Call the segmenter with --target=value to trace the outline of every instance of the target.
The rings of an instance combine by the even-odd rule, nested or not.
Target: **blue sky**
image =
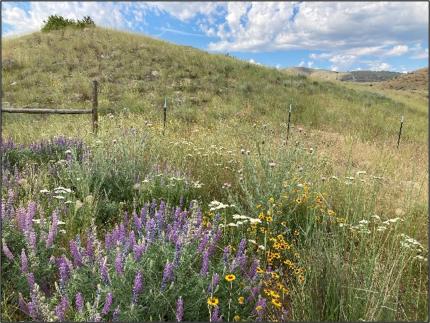
[[[417,69],[428,65],[428,20],[429,8],[426,2],[404,2],[181,2],[2,2],[2,37],[15,36],[39,30],[44,20],[51,14],[58,14],[68,18],[79,19],[89,14],[99,26],[141,33],[177,44],[192,46],[212,53],[228,53],[241,59],[258,64],[281,68],[293,66],[301,66],[341,71],[350,70],[391,70],[403,72]]]

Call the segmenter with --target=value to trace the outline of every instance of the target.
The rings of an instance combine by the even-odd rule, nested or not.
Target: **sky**
[[[327,69],[337,71],[366,70],[387,70],[405,72],[428,66],[429,6],[427,2],[404,2],[133,2],[3,2],[1,13],[2,37],[18,36],[40,30],[44,20],[50,15],[55,14],[71,19],[79,19],[90,15],[97,25],[115,29],[140,33],[177,44],[191,46],[212,53],[226,53],[252,63],[279,68],[298,66]]]

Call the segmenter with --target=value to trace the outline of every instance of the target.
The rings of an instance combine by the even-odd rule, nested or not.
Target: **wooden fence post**
[[[163,108],[164,112],[163,121],[163,136],[165,133],[166,122],[167,116],[167,98],[165,97],[164,107]]]
[[[291,103],[289,107],[288,118],[287,130],[287,134],[286,141],[288,142],[290,128],[290,124],[291,112],[292,106]]]
[[[98,92],[98,84],[97,80],[93,80],[93,87],[92,106],[92,129],[94,134],[97,134],[98,126],[98,110],[97,112],[98,106],[98,96],[97,98]]]
[[[397,148],[399,148],[399,145],[402,132],[403,123],[404,119],[404,116],[402,116],[401,119],[400,127],[399,131],[397,144]]]

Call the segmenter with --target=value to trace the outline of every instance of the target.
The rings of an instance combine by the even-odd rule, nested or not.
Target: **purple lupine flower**
[[[208,271],[209,261],[209,254],[207,250],[203,253],[202,265],[200,273],[201,276],[206,276]]]
[[[123,270],[123,258],[121,253],[120,250],[117,250],[117,255],[115,259],[115,269],[117,273],[122,275],[124,273]]]
[[[209,240],[209,234],[207,234],[203,236],[202,240],[201,240],[197,250],[198,253],[202,253],[207,244]]]
[[[21,207],[19,208],[18,208],[15,215],[16,221],[20,230],[22,230],[25,234],[26,230],[26,218],[27,216],[25,208]]]
[[[236,256],[238,258],[243,255],[244,251],[245,252],[247,240],[244,237],[240,242]]]
[[[27,219],[28,217],[29,221],[33,221],[32,220],[36,214],[37,209],[37,205],[34,201],[30,201],[28,204],[27,211]]]
[[[175,249],[174,262],[174,267],[177,268],[180,262],[182,247],[182,245],[180,241],[178,240],[175,245]]]
[[[15,197],[15,192],[11,189],[9,189],[8,192],[8,197],[6,207],[7,212],[7,216],[11,216],[14,212],[14,208],[13,205]]]
[[[197,211],[197,218],[195,227],[197,228],[201,228],[200,227],[202,223],[202,217],[203,219],[202,214],[200,207]]]
[[[142,222],[141,218],[137,215],[136,211],[133,211],[133,215],[134,225],[139,235],[141,233],[142,227]]]
[[[46,247],[49,248],[52,246],[54,240],[57,233],[58,221],[58,212],[56,209],[53,213],[52,218],[52,223],[49,231],[47,240],[46,241]]]
[[[167,283],[173,280],[173,275],[174,267],[173,263],[171,263],[167,262],[164,269],[163,273],[163,277],[161,286],[161,290],[164,290],[166,286]]]
[[[209,255],[209,257],[211,257],[215,251],[218,242],[221,237],[222,233],[221,229],[218,229],[208,249]]]
[[[148,222],[147,229],[147,235],[146,239],[148,243],[147,245],[151,244],[154,240],[155,236],[155,227],[156,225],[154,219],[151,218]]]
[[[141,227],[141,231],[140,234],[146,226],[146,217],[148,206],[148,204],[145,204],[143,208],[141,209],[140,216]]]
[[[115,322],[119,321],[119,317],[120,313],[119,305],[118,305],[115,310],[113,314],[113,316],[112,321]]]
[[[76,295],[75,300],[76,308],[79,313],[82,313],[84,308],[84,300],[82,295],[79,291]]]
[[[2,249],[7,258],[11,261],[14,260],[14,256],[8,247],[4,239],[2,241]]]
[[[104,283],[108,284],[110,281],[108,272],[107,268],[106,263],[107,258],[106,257],[100,261],[100,271],[101,277]]]
[[[109,292],[106,297],[105,303],[103,308],[102,313],[103,315],[107,315],[109,312],[111,305],[112,305],[113,297],[111,292]]]
[[[219,307],[217,306],[215,306],[211,314],[211,317],[210,322],[216,322],[220,321],[219,312]]]
[[[133,289],[133,296],[132,301],[135,305],[137,302],[137,298],[142,289],[142,273],[139,271],[136,275],[135,277]]]
[[[90,235],[92,234],[88,235],[86,246],[86,250],[85,252],[86,256],[90,259],[93,259],[94,257],[94,239],[92,235]]]
[[[34,253],[36,250],[36,234],[32,227],[30,227],[30,228],[26,233],[26,238],[28,245],[29,249],[33,251]]]
[[[213,293],[216,289],[217,285],[218,287],[219,279],[219,275],[220,274],[216,273],[212,276],[211,284],[209,284],[208,291],[208,293]]]
[[[68,265],[63,256],[62,258],[60,258],[58,267],[59,271],[60,281],[60,287],[63,289],[68,278],[69,270]]]
[[[129,248],[133,248],[136,244],[136,240],[134,231],[132,229],[129,234],[128,243]]]
[[[33,319],[33,320],[37,320],[38,318],[38,308],[36,300],[33,300],[27,304],[27,306],[29,314]]]
[[[252,288],[250,294],[247,299],[247,302],[251,302],[255,300],[257,297],[261,288],[260,286],[257,286]]]
[[[29,315],[29,311],[28,306],[23,297],[21,293],[19,291],[19,301],[18,299],[20,310],[21,308],[21,311],[27,315]]]
[[[30,272],[30,273],[27,274],[27,281],[31,292],[32,289],[33,291],[33,287],[35,284],[35,279],[34,274]]]
[[[108,231],[105,235],[105,247],[106,251],[109,251],[111,249],[112,245],[112,236]]]
[[[27,257],[24,249],[22,249],[21,256],[21,272],[23,273],[27,273],[28,271],[28,259]]]
[[[254,311],[256,315],[257,313],[257,321],[262,321],[266,306],[266,299],[262,297],[257,301],[256,306]],[[260,310],[257,310],[258,309]]]
[[[73,259],[73,261],[74,265],[78,267],[82,265],[82,258],[81,254],[78,249],[77,244],[75,240],[71,240],[69,243],[70,249]]]
[[[248,275],[248,278],[252,280],[256,275],[256,272],[259,265],[259,261],[258,259],[254,259],[251,266],[249,271],[247,275]]]
[[[145,249],[145,245],[143,244],[135,244],[133,247],[134,259],[135,261],[139,261]]]
[[[230,254],[230,250],[229,246],[225,246],[227,247],[224,247],[223,254],[223,258],[224,264],[226,267],[228,263],[228,259]]]
[[[162,232],[164,224],[164,203],[165,202],[161,201],[159,210],[157,211],[156,216],[156,229],[158,234],[160,234]]]
[[[55,313],[59,320],[62,321],[64,320],[65,314],[69,304],[68,300],[66,296],[62,296],[60,302],[55,308]]]
[[[183,301],[182,297],[179,297],[176,304],[176,319],[179,323],[180,322],[182,321],[184,312]]]
[[[155,209],[157,205],[156,201],[157,200],[153,199],[151,204],[150,207],[149,213],[150,217],[152,215],[154,215]]]
[[[126,232],[125,227],[123,222],[121,222],[119,228],[118,236],[118,240],[122,243],[126,242],[125,241]]]

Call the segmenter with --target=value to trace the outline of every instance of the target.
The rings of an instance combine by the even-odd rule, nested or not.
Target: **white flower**
[[[253,244],[257,244],[255,240],[248,239],[250,240],[247,241]]]
[[[235,223],[230,223],[228,224],[226,225],[228,226],[233,227],[237,227],[239,226]]]
[[[60,195],[56,195],[58,196],[54,196],[54,198],[61,200],[65,199],[65,197]]]
[[[266,249],[263,245],[259,245],[258,248],[262,250],[265,250]]]
[[[376,230],[376,231],[381,232],[385,231],[387,228],[388,227],[382,226],[378,226]]]
[[[250,223],[252,224],[261,223],[262,221],[260,219],[256,218],[249,218]]]
[[[49,193],[50,191],[46,189],[42,189],[41,191],[40,189],[40,193]]]
[[[359,221],[359,225],[360,224],[364,225],[369,223],[369,221],[362,219],[364,220]]]
[[[68,154],[72,154],[72,151],[69,149],[65,151],[66,156]]]

